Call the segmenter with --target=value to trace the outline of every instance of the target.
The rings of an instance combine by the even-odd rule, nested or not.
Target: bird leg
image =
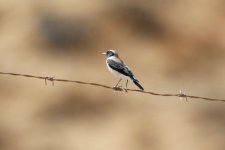
[[[127,92],[127,89],[128,81],[127,79],[126,84],[125,92]]]
[[[118,89],[122,90],[121,89],[120,85],[118,88],[118,85],[121,81],[122,80],[121,78],[113,88],[116,90],[120,90]]]
[[[118,87],[118,85],[121,81],[123,79],[120,79],[116,85],[113,87]]]

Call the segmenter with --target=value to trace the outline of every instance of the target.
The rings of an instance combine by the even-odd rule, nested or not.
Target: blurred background
[[[84,1],[72,0],[51,0],[45,1],[25,0],[21,1],[13,0],[6,1],[0,0],[0,71],[37,75],[99,83],[112,86],[119,80],[109,73],[105,64],[105,57],[100,54],[108,49],[116,49],[123,60],[127,63],[146,90],[161,93],[178,93],[181,88],[186,94],[225,99],[225,71],[224,67],[225,59],[225,0],[185,0],[181,1],[175,0],[135,0],[131,1],[125,0],[111,0],[107,1],[101,0]],[[49,83],[46,87],[44,81],[33,79],[0,75],[0,150],[7,150],[125,150],[146,150],[150,149],[159,150],[209,150],[213,149],[220,150],[225,150],[225,104],[218,102],[211,102],[191,99],[187,102],[183,99],[172,97],[159,97],[132,92],[126,93],[85,85],[55,82],[55,87]],[[131,82],[128,88],[136,88]]]

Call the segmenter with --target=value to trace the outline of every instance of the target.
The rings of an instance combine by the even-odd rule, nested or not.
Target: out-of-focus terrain
[[[225,71],[224,67],[225,59],[225,2],[221,0],[185,0],[181,1],[175,0],[168,1],[164,0],[136,0],[130,1],[122,0],[108,1],[100,0],[84,1],[58,0],[38,1],[28,0],[20,1],[13,0],[9,1],[0,1],[0,71],[38,75],[100,83],[113,86],[118,80],[107,71],[105,63],[105,57],[100,54],[108,49],[117,49],[120,56],[132,69],[136,76],[147,91],[153,91],[161,93],[178,93],[181,88],[188,94],[216,98],[225,98]],[[159,97],[131,92],[127,93],[115,92],[106,89],[90,86],[56,82],[54,87],[49,82],[46,87],[44,81],[32,79],[0,75],[0,150],[126,150],[146,150],[150,149],[159,150],[209,150],[213,149],[220,150],[225,150],[225,104],[221,103],[188,99],[188,100],[171,97]],[[131,82],[129,88],[136,88]]]

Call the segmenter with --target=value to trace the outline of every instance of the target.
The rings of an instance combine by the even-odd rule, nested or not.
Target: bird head
[[[106,55],[107,58],[113,56],[114,56],[118,57],[118,53],[114,50],[108,50],[105,52],[101,54]]]

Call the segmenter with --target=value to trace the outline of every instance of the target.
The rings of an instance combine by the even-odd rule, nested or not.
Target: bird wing
[[[114,60],[110,59],[108,59],[107,62],[109,66],[110,67],[114,70],[126,76],[132,77],[130,78],[136,80],[133,74],[127,65],[126,65],[121,61],[118,62]]]

